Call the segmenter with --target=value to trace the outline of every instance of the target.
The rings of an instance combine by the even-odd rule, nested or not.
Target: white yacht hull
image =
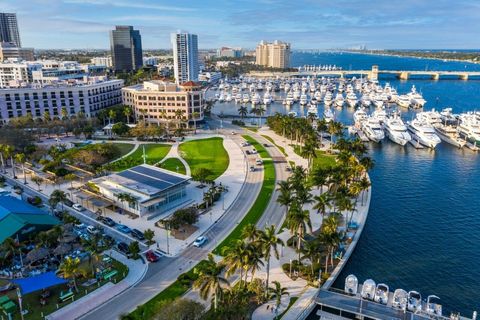
[[[406,132],[402,133],[393,133],[389,130],[387,128],[386,133],[387,137],[393,142],[398,144],[402,146],[404,146],[411,140],[411,136]]]
[[[441,141],[440,139],[436,140],[432,139],[429,139],[418,134],[410,130],[409,131],[409,132],[411,136],[411,141],[413,142],[417,142],[421,144],[423,146],[434,149]]]
[[[459,148],[463,148],[465,146],[466,142],[466,141],[458,137],[452,137],[448,135],[444,134],[438,130],[436,130],[437,134],[441,140],[447,143],[457,147]]]

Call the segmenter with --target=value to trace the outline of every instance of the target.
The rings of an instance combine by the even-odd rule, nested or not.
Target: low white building
[[[82,112],[87,117],[93,117],[101,110],[122,103],[121,89],[125,81],[116,79],[112,80],[105,77],[85,77],[82,81],[78,80],[62,81],[50,84],[24,84],[18,88],[0,89],[0,123],[5,123],[13,118],[30,114],[34,118],[43,118],[45,112],[48,111],[51,117],[60,117],[62,114],[62,109],[65,108],[69,116]]]
[[[203,72],[199,74],[199,81],[203,81],[211,83],[214,83],[218,81],[222,78],[222,73],[220,72]]]
[[[141,217],[152,218],[186,203],[189,199],[186,192],[186,187],[189,183],[191,177],[149,165],[144,164],[116,173],[89,181],[97,186],[101,195],[122,208]],[[128,200],[122,200],[122,195],[127,195],[131,198]]]
[[[91,63],[96,66],[104,66],[108,68],[111,68],[113,65],[111,56],[107,56],[109,57],[95,57],[91,59]]]

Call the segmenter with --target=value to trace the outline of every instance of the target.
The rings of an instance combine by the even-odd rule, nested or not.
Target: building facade
[[[107,56],[109,57],[95,57],[91,59],[91,63],[96,66],[104,66],[108,68],[111,68],[113,65],[111,56]]]
[[[227,47],[223,47],[217,50],[217,56],[220,57],[224,57],[239,58],[244,56],[244,51],[240,48],[233,48]]]
[[[116,72],[130,72],[138,69],[142,67],[143,63],[142,45],[140,32],[138,30],[134,30],[132,26],[116,26],[115,30],[110,31],[111,51],[113,67]]]
[[[10,59],[15,59],[27,61],[33,61],[34,59],[34,49],[32,48],[22,48],[18,47],[12,43],[2,42],[0,42],[0,62],[3,61]]]
[[[5,42],[14,44],[15,47],[21,48],[21,43],[18,26],[17,18],[15,13],[0,13],[0,42]]]
[[[100,110],[122,103],[121,90],[124,84],[123,80],[111,80],[101,77],[86,78],[82,81],[75,80],[69,81],[64,81],[49,85],[33,84],[24,87],[5,89],[0,89],[0,123],[7,123],[10,119],[22,116],[30,115],[34,118],[43,118],[46,111],[48,111],[51,117],[61,117],[63,108],[65,108],[69,116],[77,114],[80,112],[84,113],[86,117],[94,117]]]
[[[21,62],[12,61],[10,62],[0,63],[0,89],[18,86],[15,84],[25,83],[29,83],[33,82],[33,72],[37,71],[42,69],[42,65],[37,63]]]
[[[123,88],[122,91],[122,100],[124,104],[132,107],[137,118],[143,118],[146,122],[158,124],[178,120],[178,110],[182,111],[182,118],[186,121],[201,121],[204,117],[205,98],[200,86],[193,82],[188,82],[179,86],[174,83],[161,81],[147,81],[142,84]]]
[[[291,51],[290,44],[276,40],[272,43],[269,43],[262,41],[257,45],[256,50],[256,64],[259,65],[275,68],[280,68],[284,69],[289,67],[290,61],[290,55]]]
[[[189,81],[198,81],[199,66],[198,55],[198,38],[196,34],[183,33],[179,32],[177,33],[171,34],[171,39],[173,51],[174,65],[174,73],[177,85]]]

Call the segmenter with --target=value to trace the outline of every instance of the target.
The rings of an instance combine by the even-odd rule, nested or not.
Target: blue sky
[[[131,25],[140,30],[144,48],[169,48],[169,34],[179,29],[198,34],[200,48],[213,48],[224,45],[253,48],[258,41],[279,39],[291,42],[293,49],[320,49],[353,47],[365,44],[369,48],[454,48],[467,49],[480,47],[480,0],[357,0],[295,0],[285,1],[263,0],[238,0],[234,1],[210,0],[167,1],[161,0],[0,0],[0,11],[17,12],[23,45],[38,48],[109,48],[108,32],[115,25]]]

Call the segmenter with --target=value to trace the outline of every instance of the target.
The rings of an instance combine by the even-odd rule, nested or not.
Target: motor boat
[[[222,93],[221,93],[218,98],[218,102],[224,102],[225,100],[225,95]]]
[[[325,106],[329,107],[332,104],[333,100],[333,96],[331,92],[329,91],[325,94],[324,101]]]
[[[294,100],[292,91],[288,91],[288,92],[285,99],[285,104],[288,106],[290,106],[294,104]]]
[[[434,125],[438,123],[442,123],[442,121],[441,114],[434,109],[431,109],[433,110],[421,112],[417,114],[417,118],[423,120],[431,125]]]
[[[266,91],[264,94],[263,99],[263,103],[266,105],[271,104],[273,99],[272,98],[272,97],[269,91]]]
[[[243,103],[248,103],[250,100],[250,96],[247,94],[243,94],[242,99]]]
[[[298,89],[294,89],[293,94],[293,99],[296,101],[298,101],[301,95],[301,91]]]
[[[367,115],[364,109],[362,108],[360,108],[354,112],[353,118],[356,125],[360,126],[362,122],[366,120],[367,119]]]
[[[460,123],[457,128],[460,137],[478,149],[480,146],[480,122],[474,113],[460,114]]]
[[[225,98],[226,103],[227,102],[231,102],[233,99],[232,94],[228,93]]]
[[[307,110],[307,115],[314,115],[316,119],[317,117],[318,119],[318,111],[316,106],[314,105],[310,105],[310,106]]]
[[[456,116],[452,113],[452,108],[444,108],[440,113],[441,123],[442,123],[446,125],[452,125],[457,124],[458,121]]]
[[[237,93],[235,96],[235,103],[239,103],[242,102],[242,95],[241,93]]]
[[[371,101],[368,95],[362,95],[361,99],[360,100],[361,105],[365,107],[370,107],[371,105]]]
[[[300,97],[300,105],[304,106],[307,105],[308,101],[308,97],[306,93],[302,93]]]
[[[409,291],[408,293],[407,310],[413,312],[421,311],[422,307],[422,302],[421,295],[419,292],[415,291]]]
[[[356,295],[358,291],[358,280],[356,276],[352,274],[351,274],[347,276],[345,282],[345,293],[351,295]]]
[[[330,122],[334,120],[334,114],[330,108],[326,107],[324,110],[323,115],[326,122]]]
[[[429,295],[427,298],[426,308],[426,312],[431,315],[438,316],[442,316],[442,306],[439,302],[440,298],[438,296],[434,295]]]
[[[407,94],[408,97],[409,95],[410,101],[410,106],[414,108],[423,108],[426,103],[426,101],[422,96],[421,94],[416,91],[416,89],[415,85],[413,85],[410,93]]]
[[[395,113],[386,119],[384,125],[384,129],[387,136],[390,140],[402,146],[403,146],[412,139],[404,123],[397,113]]]
[[[442,141],[437,135],[433,126],[432,126],[427,122],[417,118],[407,123],[407,127],[412,139],[411,139],[410,143],[418,143],[429,148],[434,148]]]
[[[372,300],[374,299],[375,295],[376,286],[375,281],[371,279],[366,279],[368,280],[365,280],[362,286],[361,297],[365,299]]]
[[[434,128],[439,138],[443,141],[459,148],[463,148],[466,144],[466,140],[462,139],[459,134],[456,127],[455,127],[451,125],[439,124],[435,124]]]
[[[340,92],[336,94],[335,99],[335,106],[338,107],[343,107],[344,103],[344,98],[343,96]]]
[[[256,105],[260,104],[261,98],[259,94],[255,92],[252,97],[251,101],[252,105]]]
[[[368,116],[365,121],[363,121],[361,129],[369,139],[370,140],[378,143],[379,142],[384,139],[385,135],[384,131],[382,128],[380,121],[376,118],[372,116]]]
[[[357,97],[353,91],[352,91],[348,93],[346,97],[347,103],[350,107],[354,108],[356,106],[358,102]]]
[[[375,95],[373,99],[373,103],[376,107],[377,108],[381,108],[385,106],[385,104],[384,100],[381,95]]]
[[[387,117],[387,111],[386,113],[385,108],[378,108],[373,112],[372,116],[375,118],[382,124],[386,121]]]
[[[396,102],[398,106],[405,108],[408,108],[410,106],[411,102],[411,98],[409,96],[405,95],[399,95]]]
[[[387,304],[389,295],[389,289],[388,285],[381,283],[379,285],[378,283],[376,287],[374,301],[383,304]]]
[[[401,289],[396,289],[394,292],[392,302],[392,307],[400,309],[405,311],[407,307],[408,298],[408,294],[405,290]]]

